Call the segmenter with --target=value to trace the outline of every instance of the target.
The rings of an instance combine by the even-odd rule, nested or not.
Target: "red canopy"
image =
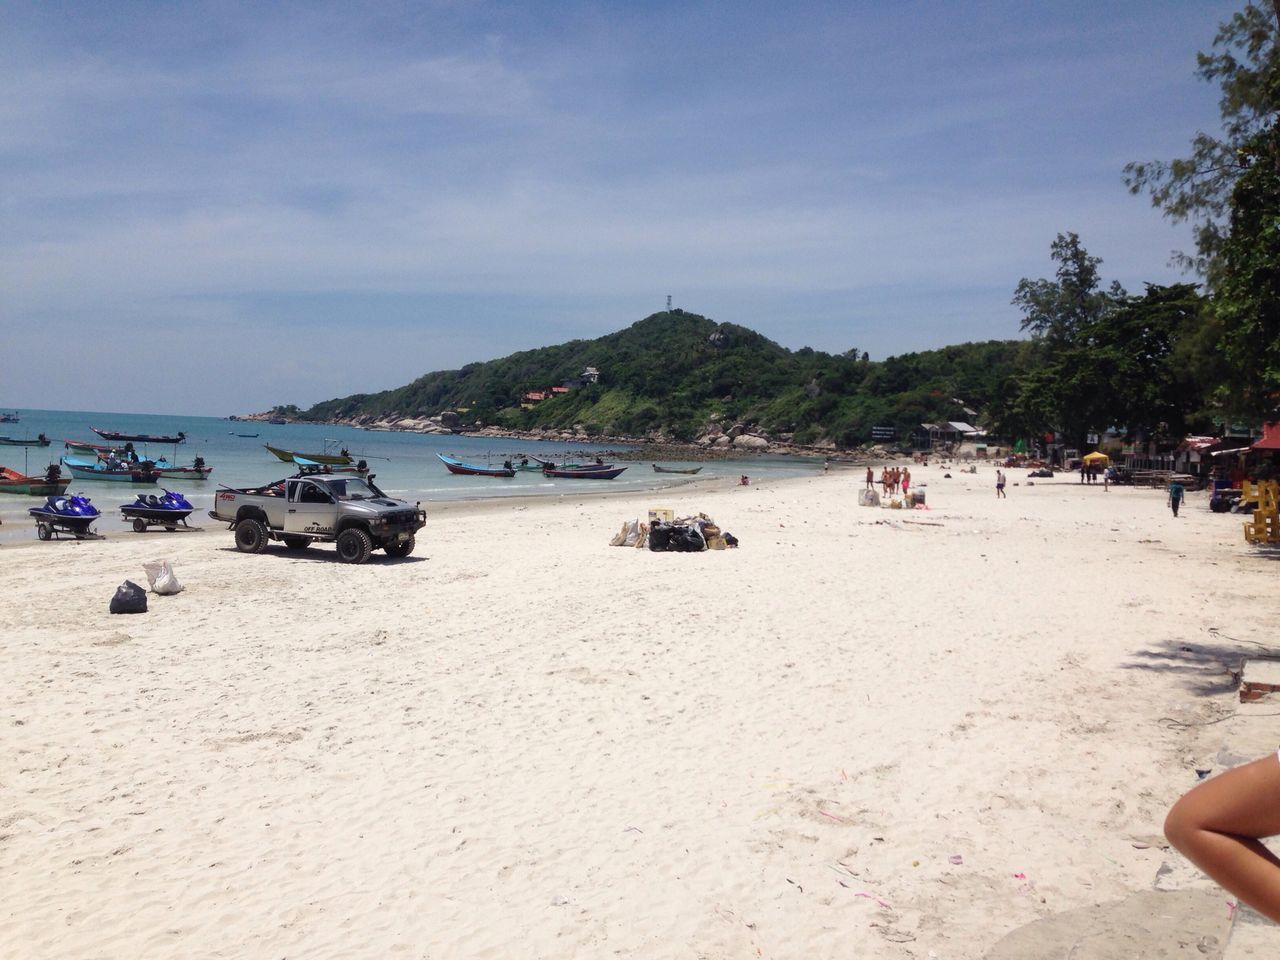
[[[1280,421],[1263,424],[1264,425],[1262,438],[1257,441],[1252,445],[1252,449],[1259,450],[1280,450]]]

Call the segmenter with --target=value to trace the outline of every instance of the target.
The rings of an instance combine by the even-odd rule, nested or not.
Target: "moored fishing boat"
[[[152,468],[149,461],[112,467],[99,461],[92,462],[64,456],[61,461],[70,471],[73,477],[79,479],[112,481],[117,482],[154,484],[160,476]]]
[[[587,479],[610,480],[615,478],[627,469],[627,467],[607,467],[567,469],[543,468],[544,476],[563,479]]]
[[[610,463],[606,463],[598,456],[595,461],[590,463],[577,463],[566,460],[557,465],[555,461],[531,457],[539,466],[541,470],[551,469],[570,470],[591,470],[610,469],[614,466]]]
[[[508,460],[501,468],[490,467],[467,463],[455,457],[437,454],[438,458],[442,461],[450,473],[460,475],[488,476],[492,477],[511,478],[515,476],[515,469]]]
[[[207,465],[202,457],[196,456],[192,464],[186,465],[174,464],[163,458],[151,462],[153,471],[163,477],[179,477],[194,480],[206,480],[212,472],[213,468]]]
[[[13,438],[5,436],[0,437],[0,445],[15,446],[42,447],[50,445],[51,441],[45,434],[41,433],[35,438]]]
[[[702,468],[701,466],[687,469],[682,469],[662,467],[657,464],[652,464],[654,471],[658,473],[679,474],[690,475],[697,474]]]
[[[344,447],[339,454],[332,454],[327,452],[317,453],[304,453],[277,448],[270,445],[264,444],[266,449],[281,461],[292,463],[296,458],[300,458],[317,463],[335,465],[350,465],[355,461]]]
[[[114,431],[109,431],[90,426],[92,430],[105,440],[120,442],[135,442],[173,444],[183,443],[186,439],[185,433],[180,431],[175,435],[128,434]]]
[[[44,474],[36,475],[24,475],[8,467],[0,467],[0,492],[25,495],[46,496],[61,494],[71,482],[71,477],[62,478],[60,467],[52,464]]]
[[[317,462],[300,456],[295,456],[292,461],[300,468],[299,475],[320,474],[345,474],[365,477],[369,475],[369,470],[366,461],[361,460],[354,464],[343,465]]]
[[[86,454],[112,454],[123,455],[127,452],[124,446],[112,446],[68,439],[64,439],[64,449],[70,450],[75,453]]]

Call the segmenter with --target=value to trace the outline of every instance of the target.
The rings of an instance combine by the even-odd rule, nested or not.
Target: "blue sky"
[[[1240,3],[1197,0],[773,3],[443,2],[433,3],[6,3],[0,62],[0,406],[227,414],[400,386],[425,372],[620,329],[673,303],[687,310],[752,327],[789,348],[866,349],[874,358],[956,342],[1017,336],[1020,316],[1008,302],[1020,277],[1050,276],[1049,243],[1068,229],[1129,289],[1185,278],[1168,265],[1170,250],[1190,248],[1189,233],[1124,189],[1125,162],[1183,155],[1194,132],[1218,130],[1217,90],[1194,77],[1195,57]]]

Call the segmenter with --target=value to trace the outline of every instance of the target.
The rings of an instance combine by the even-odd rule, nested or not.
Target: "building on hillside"
[[[582,381],[587,384],[595,384],[599,382],[600,374],[597,368],[589,366],[584,369],[581,375]]]

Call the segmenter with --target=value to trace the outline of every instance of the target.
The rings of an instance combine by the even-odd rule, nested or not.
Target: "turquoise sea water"
[[[354,458],[366,458],[380,488],[392,496],[428,505],[432,502],[500,497],[579,494],[597,490],[653,489],[687,482],[687,477],[656,475],[648,461],[618,461],[629,468],[614,481],[552,480],[536,472],[519,472],[511,479],[450,475],[435,454],[453,455],[470,462],[500,466],[503,459],[522,452],[548,459],[588,456],[606,448],[593,445],[366,431],[350,427],[302,424],[275,425],[207,417],[44,410],[18,410],[19,423],[0,423],[0,436],[27,438],[43,433],[54,442],[48,448],[0,446],[0,464],[29,474],[40,473],[63,454],[65,439],[105,444],[90,427],[135,434],[168,435],[184,432],[188,441],[178,446],[138,447],[141,455],[188,465],[199,454],[214,471],[206,482],[168,478],[153,486],[93,480],[74,480],[68,490],[88,495],[104,516],[94,528],[105,535],[128,529],[117,513],[120,504],[131,502],[138,492],[157,492],[161,486],[181,492],[197,507],[189,521],[192,525],[217,526],[206,516],[218,485],[243,486],[275,481],[296,471],[263,449],[265,444],[305,453],[321,452],[327,447],[346,447]],[[820,472],[820,461],[779,457],[703,463],[699,477],[753,475],[796,476]],[[0,540],[34,539],[34,528],[26,511],[44,499],[0,493]],[[667,466],[698,466],[663,460]],[[257,439],[237,436],[258,433]]]

